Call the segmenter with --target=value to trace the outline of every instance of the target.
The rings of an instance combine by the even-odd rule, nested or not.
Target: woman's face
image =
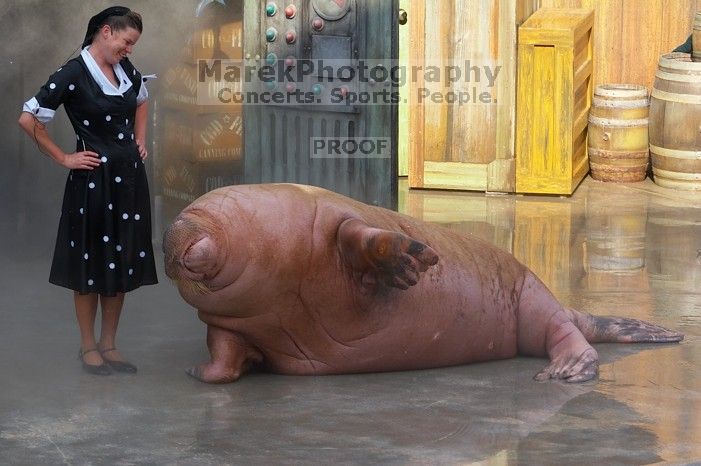
[[[133,28],[128,27],[121,30],[114,30],[108,26],[104,26],[101,36],[102,42],[102,53],[105,60],[112,65],[119,63],[124,58],[133,52],[134,47],[140,36],[139,31]]]

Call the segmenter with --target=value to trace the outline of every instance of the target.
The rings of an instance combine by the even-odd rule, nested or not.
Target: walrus
[[[290,184],[228,186],[205,194],[183,210],[164,233],[163,245],[166,275],[175,283],[184,300],[198,310],[198,318],[207,325],[207,343],[211,360],[186,370],[189,375],[209,384],[234,382],[253,367],[289,375],[322,375],[423,369],[510,358],[519,355],[550,358],[549,364],[533,378],[538,381],[555,379],[567,382],[585,382],[598,376],[598,355],[591,342],[680,342],[684,335],[640,320],[614,317],[599,317],[563,307],[535,274],[508,253],[476,237],[462,234],[385,209],[368,205],[320,188]]]

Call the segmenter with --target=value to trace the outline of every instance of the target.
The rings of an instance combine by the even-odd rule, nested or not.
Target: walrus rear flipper
[[[401,233],[371,227],[363,221],[356,219],[347,219],[340,225],[337,236],[338,245],[342,258],[346,264],[359,274],[364,285],[374,285],[379,283],[392,287],[403,289],[407,289],[417,283],[420,274],[439,261],[438,256],[432,248]]]
[[[635,319],[615,317],[599,317],[577,311],[571,310],[575,317],[576,324],[589,343],[672,343],[682,341],[685,335],[651,323]]]

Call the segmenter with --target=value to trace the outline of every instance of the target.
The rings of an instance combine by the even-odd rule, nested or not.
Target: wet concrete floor
[[[687,464],[701,461],[701,196],[658,188],[650,182],[627,185],[601,184],[588,179],[571,198],[491,195],[408,190],[403,182],[400,211],[482,237],[514,253],[541,277],[563,304],[592,313],[642,318],[686,333],[684,343],[671,345],[596,345],[602,360],[600,379],[586,384],[536,383],[531,378],[547,361],[525,358],[425,371],[324,377],[293,377],[258,373],[224,386],[205,385],[187,377],[182,369],[206,359],[205,329],[161,271],[161,285],[141,289],[128,295],[117,344],[139,368],[139,374],[96,377],[83,373],[76,358],[78,339],[70,292],[47,284],[56,221],[12,216],[2,221],[4,267],[0,268],[0,463],[33,465],[134,464],[448,464]]]

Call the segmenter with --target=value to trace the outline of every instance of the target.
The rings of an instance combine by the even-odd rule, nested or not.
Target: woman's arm
[[[145,145],[148,116],[148,101],[144,101],[136,107],[135,122],[135,138],[142,160],[146,159],[148,155]]]
[[[22,112],[18,122],[20,126],[37,144],[40,150],[48,155],[59,164],[70,169],[92,169],[100,165],[100,161],[97,153],[89,151],[84,151],[71,154],[67,154],[59,147],[54,142],[49,135],[44,125],[39,123],[33,115],[27,112]]]

